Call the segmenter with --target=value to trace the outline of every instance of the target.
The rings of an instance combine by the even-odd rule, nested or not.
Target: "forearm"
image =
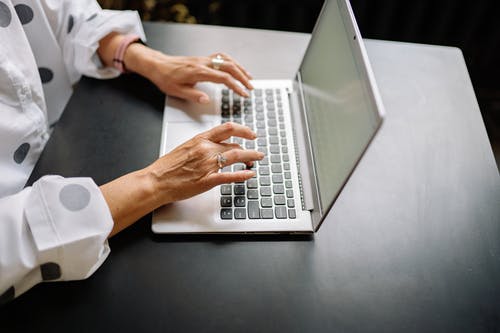
[[[146,168],[126,175],[121,177],[101,186],[100,189],[107,203],[114,221],[114,225],[109,237],[114,235],[132,224],[143,216],[147,214],[159,206],[155,193],[154,178]]]
[[[141,43],[132,43],[127,48],[124,55],[124,64],[128,72],[134,72],[146,77],[152,70],[154,59],[159,56],[159,52],[149,48]],[[97,52],[103,64],[107,67],[111,67],[114,65],[113,60],[117,49],[125,36],[118,33],[114,32],[100,40]]]

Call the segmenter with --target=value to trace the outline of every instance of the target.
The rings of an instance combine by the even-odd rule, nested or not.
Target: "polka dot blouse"
[[[103,67],[96,53],[99,40],[113,31],[125,34],[136,34],[146,40],[137,12],[102,10],[95,0],[0,0],[0,242],[0,306],[20,295],[39,282],[83,279],[91,275],[103,262],[110,252],[107,242],[107,237],[113,224],[109,210],[97,185],[89,178],[65,178],[57,176],[47,176],[42,178],[31,187],[24,186],[50,135],[52,128],[57,122],[72,93],[72,86],[84,75],[97,78],[111,78],[120,75],[116,69]]]

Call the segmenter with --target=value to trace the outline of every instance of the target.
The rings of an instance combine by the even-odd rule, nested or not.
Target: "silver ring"
[[[216,57],[212,58],[211,61],[213,69],[218,70],[220,70],[220,67],[223,65],[224,61],[224,60],[220,54],[217,54]]]
[[[221,153],[217,153],[217,161],[219,169],[222,169],[227,161],[227,160]]]

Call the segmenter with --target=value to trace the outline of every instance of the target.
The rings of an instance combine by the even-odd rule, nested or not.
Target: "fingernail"
[[[210,101],[208,97],[209,96],[203,95],[201,96],[200,96],[198,100],[200,102],[198,103],[205,104],[209,103],[209,101]]]
[[[262,159],[265,157],[265,154],[261,152],[259,152],[259,158]]]

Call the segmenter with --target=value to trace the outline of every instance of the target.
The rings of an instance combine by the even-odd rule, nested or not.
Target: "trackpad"
[[[214,122],[196,122],[191,121],[187,122],[168,122],[165,129],[167,135],[164,135],[165,141],[163,144],[163,148],[162,155],[169,152],[181,144],[187,141],[192,138],[196,135],[203,132],[208,130],[214,127]]]

